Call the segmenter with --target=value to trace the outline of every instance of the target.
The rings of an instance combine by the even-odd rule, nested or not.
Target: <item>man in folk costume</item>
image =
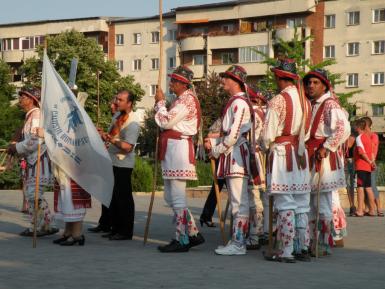
[[[198,230],[194,218],[187,206],[186,191],[186,184],[187,180],[197,180],[195,165],[194,147],[192,137],[197,134],[200,123],[201,112],[199,102],[195,94],[191,88],[193,76],[193,72],[188,68],[184,66],[179,66],[169,75],[171,79],[169,85],[170,90],[177,96],[168,110],[166,106],[166,100],[163,92],[159,89],[156,94],[155,99],[155,120],[158,126],[162,129],[159,140],[159,153],[158,157],[161,162],[162,170],[162,174],[164,181],[164,199],[174,212],[176,224],[176,231],[175,238],[168,244],[157,248],[162,252],[186,252],[192,247],[202,244],[205,240]]]
[[[222,137],[218,138],[215,142],[211,139],[205,139],[205,147],[210,153],[212,157],[219,158],[219,163],[216,176],[220,179],[226,179],[226,186],[228,190],[230,199],[233,219],[232,238],[227,245],[218,247],[215,252],[220,255],[242,255],[246,254],[246,235],[248,231],[249,219],[249,206],[248,183],[250,178],[248,133],[252,126],[251,120],[252,116],[252,108],[246,95],[245,90],[245,83],[247,78],[247,74],[244,68],[233,64],[226,72],[220,74],[224,90],[231,96],[224,109],[222,115],[222,129],[221,133]]]
[[[40,91],[36,89],[30,90],[21,90],[19,93],[19,105],[26,113],[24,125],[22,132],[22,140],[12,144],[8,147],[8,154],[18,154],[22,156],[26,159],[27,163],[26,190],[26,196],[29,206],[29,214],[32,221],[33,219],[35,204],[35,193],[36,181],[38,181],[38,199],[37,220],[37,236],[42,236],[52,234],[58,232],[52,215],[49,209],[48,204],[44,196],[44,187],[52,184],[53,178],[52,179],[51,164],[47,152],[45,143],[41,144],[40,155],[38,155],[38,146],[39,140],[38,133],[38,129],[40,125]],[[30,227],[19,234],[23,236],[33,236],[33,222]],[[37,172],[37,161],[40,157],[40,163],[39,172]],[[39,179],[36,180],[36,173],[39,173]]]
[[[247,239],[246,244],[248,250],[259,249],[260,245],[260,240],[263,244],[267,240],[268,230],[268,210],[269,206],[268,197],[266,193],[265,172],[265,155],[261,149],[261,134],[265,118],[267,99],[258,89],[248,85],[248,95],[254,111],[254,116],[255,160],[257,172],[256,176],[252,181],[249,188],[250,192],[250,218],[249,235]]]
[[[293,263],[297,259],[309,262],[310,258],[307,253],[309,242],[308,218],[310,195],[310,187],[309,183],[310,177],[307,165],[307,157],[305,147],[305,141],[310,119],[310,105],[295,83],[300,84],[300,79],[296,72],[296,62],[291,59],[279,59],[276,66],[271,69],[275,76],[276,82],[280,93],[272,98],[269,102],[262,135],[265,148],[269,149],[267,160],[267,192],[274,197],[274,207],[278,211],[277,222],[277,237],[278,251],[270,256],[265,256],[266,260]]]
[[[315,246],[316,234],[319,234],[319,255],[326,255],[331,253],[330,247],[333,243],[331,223],[333,218],[332,205],[332,191],[337,190],[346,186],[345,182],[343,154],[341,147],[348,137],[350,133],[350,126],[347,115],[332,92],[332,86],[325,70],[317,69],[306,74],[303,80],[306,87],[308,97],[312,99],[312,118],[311,123],[310,138],[307,142],[307,146],[311,173],[311,183],[312,187],[311,202],[310,224],[311,228],[312,252],[315,253]],[[320,223],[316,225],[317,199],[318,183],[320,184],[319,218]]]
[[[114,183],[113,192],[109,210],[111,225],[111,232],[101,236],[113,241],[126,240],[132,240],[133,236],[135,211],[135,205],[132,193],[131,175],[135,164],[135,146],[139,135],[140,125],[137,116],[133,110],[134,104],[134,96],[130,91],[122,90],[116,95],[116,105],[119,112],[114,115],[108,134],[99,130],[100,135],[105,142],[109,143],[108,150],[113,165]]]

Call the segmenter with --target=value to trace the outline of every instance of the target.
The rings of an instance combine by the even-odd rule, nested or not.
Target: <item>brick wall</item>
[[[111,23],[109,25],[108,42],[108,59],[111,60],[115,60],[115,24]]]
[[[308,26],[311,28],[314,39],[311,43],[311,60],[314,65],[323,61],[324,31],[324,14],[325,6],[324,2],[320,2],[316,7],[316,12],[307,17],[306,21]]]

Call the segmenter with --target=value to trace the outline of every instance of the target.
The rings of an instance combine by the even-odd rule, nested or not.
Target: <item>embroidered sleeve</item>
[[[275,140],[279,133],[279,127],[281,127],[284,122],[286,115],[286,109],[285,102],[284,98],[280,95],[278,95],[271,100],[268,105],[268,108],[266,116],[261,135],[263,140],[263,145],[267,150]]]
[[[343,110],[338,107],[330,107],[326,106],[324,114],[324,124],[330,128],[330,133],[325,142],[323,146],[333,152],[337,151],[338,147],[343,144],[345,140],[346,140],[350,133],[350,125],[346,116]],[[331,104],[333,106],[337,104]]]
[[[39,127],[40,123],[39,118],[40,120],[40,110],[35,110],[29,121],[29,123],[24,124],[29,127],[29,131],[25,132],[25,137],[23,138],[25,139],[20,142],[16,143],[16,149],[19,155],[20,154],[27,155],[37,151],[39,139],[37,135],[37,130]]]
[[[172,129],[174,125],[175,125],[186,117],[189,113],[188,107],[186,105],[183,100],[177,98],[171,108],[167,110],[165,101],[159,101],[155,106],[155,120],[157,124],[160,128],[167,129]]]
[[[241,127],[244,122],[246,118],[246,112],[249,108],[246,102],[242,101],[235,101],[230,108],[231,112],[231,127],[226,133],[221,142],[216,146],[212,148],[212,154],[216,159],[220,154],[225,153],[237,142],[241,135]]]

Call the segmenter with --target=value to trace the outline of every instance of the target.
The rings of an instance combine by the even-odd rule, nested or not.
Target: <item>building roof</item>
[[[111,23],[116,23],[133,22],[137,21],[154,20],[159,19],[159,15],[156,15],[152,16],[143,17],[131,18],[123,18],[110,20]],[[175,11],[171,11],[169,12],[163,13],[163,18],[175,18],[176,14]]]
[[[178,11],[195,10],[222,7],[229,7],[238,5],[244,3],[259,3],[268,2],[279,1],[277,0],[236,0],[232,1],[228,1],[215,3],[205,4],[190,6],[186,6],[178,7],[172,10]]]
[[[23,26],[29,25],[44,24],[52,23],[65,22],[81,21],[90,20],[102,20],[109,21],[113,19],[119,19],[122,17],[108,17],[100,16],[96,16],[94,17],[75,18],[61,19],[55,19],[41,20],[24,22],[20,22],[10,23],[0,24],[0,27],[4,27]]]

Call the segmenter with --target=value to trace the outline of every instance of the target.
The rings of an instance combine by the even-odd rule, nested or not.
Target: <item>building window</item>
[[[353,43],[348,43],[347,50],[347,56],[355,56],[359,55],[359,43],[357,42],[351,42]]]
[[[372,104],[373,117],[374,116],[383,116],[384,114],[384,106],[378,105],[376,104]]]
[[[116,45],[123,45],[124,43],[124,35],[122,34],[116,34]]]
[[[17,49],[14,47],[12,47],[12,39],[3,39],[2,42],[2,46],[1,44],[2,51],[6,51],[14,49]]]
[[[346,87],[358,87],[358,73],[349,73],[351,74],[347,74],[347,76]]]
[[[329,46],[325,46],[324,51],[324,57],[327,58],[335,58],[335,46],[333,45],[327,45]]]
[[[133,60],[133,71],[140,71],[141,69],[141,63],[142,63],[141,59],[137,59]]]
[[[134,36],[134,40],[133,44],[140,45],[142,41],[141,37],[141,33],[134,33],[133,36]]]
[[[266,45],[259,45],[261,46],[249,47],[243,47],[239,48],[239,63],[258,62],[262,61],[266,58],[264,56],[259,53],[267,54],[268,52],[268,46]]]
[[[151,43],[159,43],[159,32],[157,31],[153,32],[151,32]]]
[[[223,26],[222,24],[221,30],[224,32],[230,32],[234,31],[234,25],[232,24],[224,24]]]
[[[151,59],[151,66],[152,70],[159,70],[159,58],[155,58]]]
[[[373,44],[373,54],[384,54],[385,52],[385,40],[380,40],[382,41],[374,41]]]
[[[158,85],[154,85],[154,84],[150,86],[150,96],[155,96]]]
[[[347,25],[359,25],[360,23],[360,12],[358,11],[351,11],[353,12],[348,12],[347,15]]]
[[[325,15],[325,28],[335,28],[335,24],[336,16],[335,14],[331,15]]]
[[[208,27],[194,27],[192,30],[192,34],[200,34],[198,35],[207,34],[208,32]]]
[[[22,38],[21,39],[21,44],[22,50],[26,50],[33,49],[35,47],[34,42],[34,37],[24,37]]]
[[[168,37],[169,41],[176,41],[177,39],[177,30],[168,30]]]
[[[193,65],[204,65],[206,62],[206,55],[202,55],[204,54],[200,55],[193,55]]]
[[[123,60],[117,60],[116,65],[117,70],[122,71],[123,71]]]
[[[298,18],[291,18],[287,19],[287,28],[290,28],[301,27],[305,25],[305,21],[304,18],[300,17]]]
[[[376,72],[372,74],[372,85],[384,85],[384,72]]]
[[[385,22],[385,8],[381,8],[383,9],[374,9],[373,12],[373,21],[371,22],[376,23]]]
[[[175,68],[176,66],[176,57],[170,57],[169,60],[169,68]]]
[[[234,53],[230,52],[225,52],[227,53],[221,53],[221,63],[224,64],[231,64],[235,63]]]

